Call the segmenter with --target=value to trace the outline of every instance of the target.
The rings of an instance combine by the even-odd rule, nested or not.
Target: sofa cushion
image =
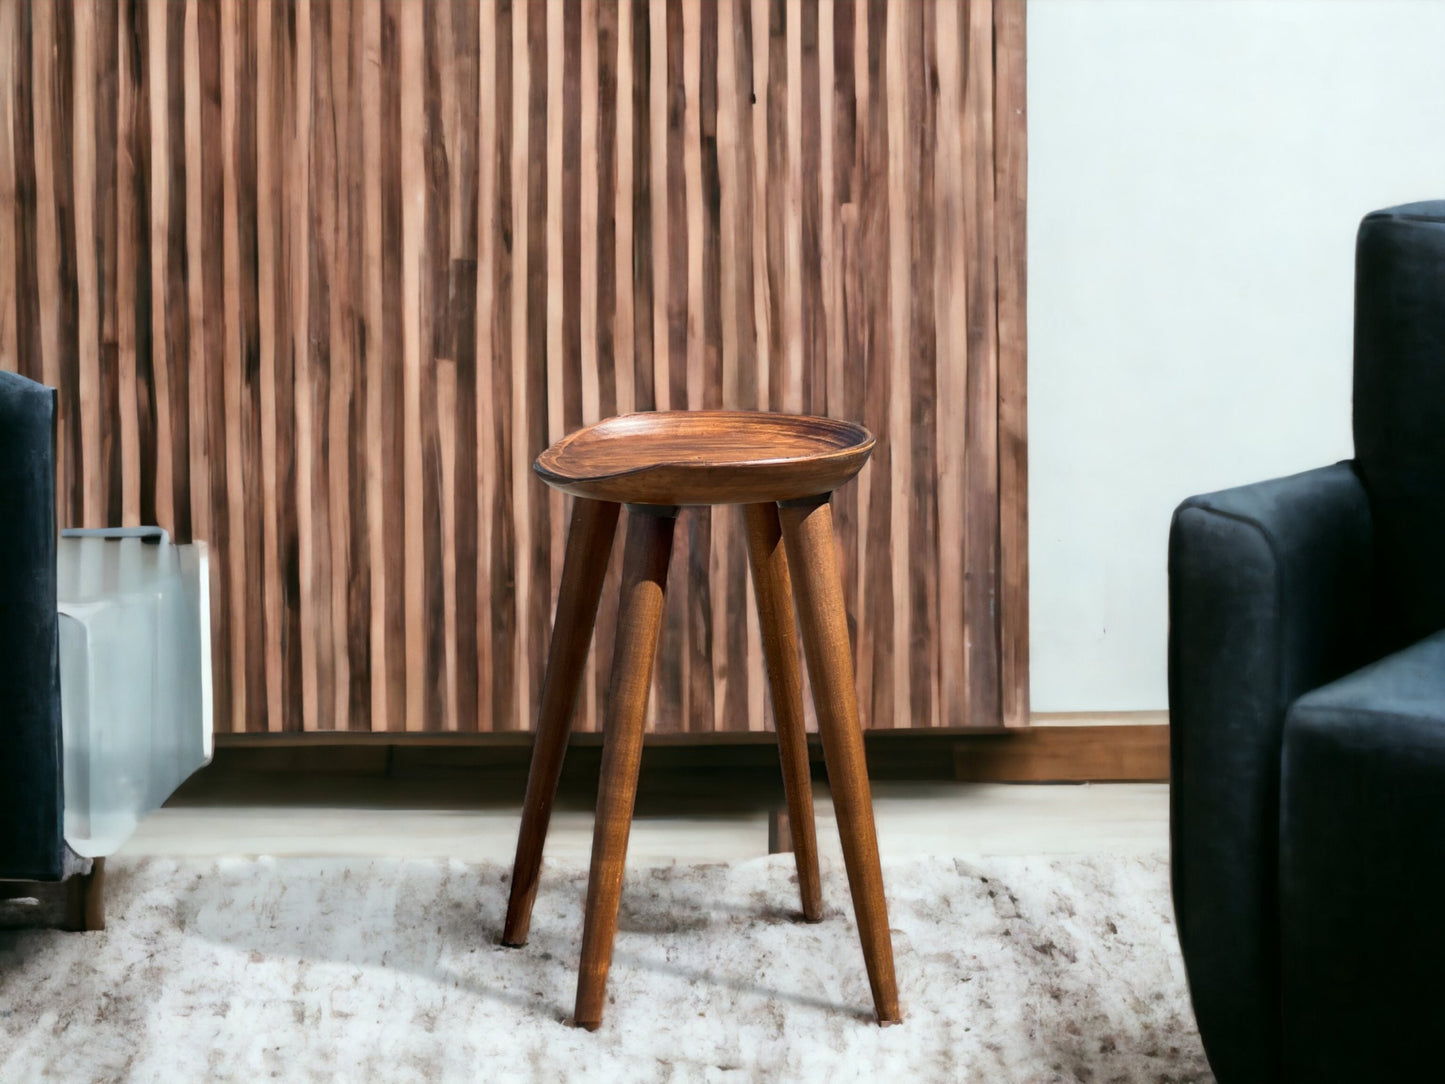
[[[1354,387],[1354,432],[1357,466],[1371,499],[1380,574],[1379,591],[1384,626],[1399,633],[1398,644],[1406,644],[1445,626],[1445,200],[1404,205],[1369,214],[1362,222],[1357,237]]]
[[[1286,717],[1281,781],[1280,906],[1284,1077],[1291,1080],[1334,1081],[1439,1079],[1438,1024],[1445,1016],[1445,990],[1438,967],[1445,954],[1445,927],[1440,918],[1440,899],[1445,896],[1445,631],[1298,698]]]

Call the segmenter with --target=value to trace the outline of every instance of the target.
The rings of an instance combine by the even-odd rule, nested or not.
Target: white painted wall
[[[1301,470],[1350,456],[1350,378],[1353,237],[1359,218],[1371,209],[1416,199],[1445,198],[1445,2],[1419,0],[1028,0],[1029,191],[1029,390],[1032,697],[1034,711],[1150,710],[1166,706],[1166,539],[1171,510],[1190,494]]]

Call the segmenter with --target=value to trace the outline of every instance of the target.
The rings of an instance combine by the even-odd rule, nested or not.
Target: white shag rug
[[[108,873],[108,931],[86,935],[38,930],[0,931],[0,1080],[651,1081],[990,1081],[1182,1082],[1211,1080],[1193,1022],[1169,904],[1166,861],[1159,857],[918,859],[884,862],[904,1023],[876,1027],[842,869],[824,868],[825,921],[801,923],[790,855],[737,863],[629,869],[603,1024],[596,1034],[569,1027],[585,890],[585,869],[550,864],[544,872],[527,948],[498,948],[509,872],[497,866],[427,861],[320,859],[114,862]]]

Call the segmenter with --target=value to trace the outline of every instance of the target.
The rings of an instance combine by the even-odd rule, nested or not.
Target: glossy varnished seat
[[[876,1013],[882,1024],[900,1019],[893,961],[829,499],[831,492],[857,475],[873,449],[873,436],[860,425],[823,418],[755,412],[703,411],[631,414],[603,421],[568,436],[537,457],[536,472],[548,484],[575,495],[502,942],[513,947],[525,944],[538,885],[544,843],[621,505],[630,507],[623,563],[574,1022],[590,1029],[600,1025],[642,750],[647,699],[663,615],[663,596],[679,506],[743,503],[750,565],[774,710],[804,918],[821,921],[822,903],[798,651],[799,631],[806,656],[853,903]]]
[[[858,424],[814,416],[738,411],[671,411],[636,413],[610,418],[569,435],[538,456],[535,471],[549,485],[577,496],[606,501],[654,505],[741,504],[789,500],[829,493],[855,476],[870,456],[875,439]]]

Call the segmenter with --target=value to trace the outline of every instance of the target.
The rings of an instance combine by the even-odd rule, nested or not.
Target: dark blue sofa
[[[1390,208],[1365,217],[1357,238],[1353,460],[1282,479],[1191,498],[1175,513],[1170,540],[1170,702],[1172,733],[1172,877],[1177,920],[1196,1016],[1212,1067],[1221,1083],[1445,1080],[1439,1043],[1445,1021],[1445,556],[1445,200]]]
[[[53,390],[12,373],[0,372],[0,595],[0,898],[44,894],[38,883],[66,883],[64,924],[73,928],[96,928],[104,925],[101,887],[102,860],[79,859],[66,844],[63,832],[62,736],[57,631],[55,472],[56,397]]]

